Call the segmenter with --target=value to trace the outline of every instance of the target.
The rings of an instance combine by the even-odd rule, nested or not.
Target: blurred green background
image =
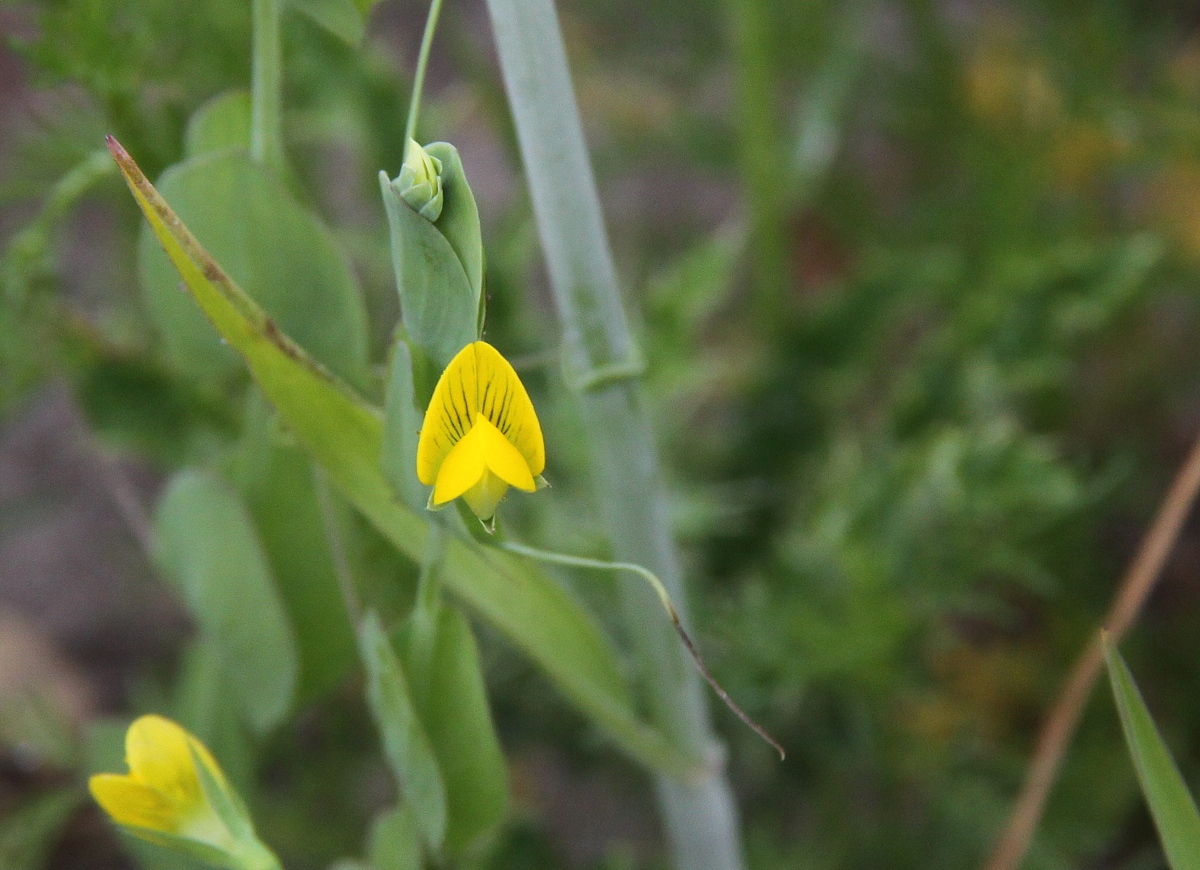
[[[1200,423],[1200,14],[1178,2],[835,2],[831,0],[563,0],[559,12],[628,308],[639,330],[700,646],[728,692],[790,750],[784,764],[719,706],[750,868],[975,868],[988,854],[1018,787],[1040,719],[1107,602]],[[13,869],[110,870],[134,866],[96,808],[77,800],[91,721],[153,706],[189,667],[181,655],[193,628],[182,602],[152,567],[143,514],[170,472],[228,447],[242,423],[245,377],[197,378],[165,354],[139,288],[136,252],[141,217],[107,160],[89,158],[114,133],[152,179],[183,157],[188,118],[212,96],[249,85],[249,7],[240,1],[8,0],[0,5],[0,772],[0,849]],[[484,6],[450,0],[434,48],[420,137],[457,145],[482,211],[489,299],[487,337],[521,368],[547,429],[551,493],[511,504],[512,525],[569,553],[595,546],[580,430],[553,365],[556,328]],[[327,223],[352,267],[370,315],[370,359],[381,365],[397,312],[376,172],[398,170],[410,80],[427,7],[412,0],[380,0],[356,46],[298,13],[285,18],[285,131],[292,191]],[[515,652],[480,626],[487,676],[514,789],[512,817],[482,868],[665,868],[648,783]],[[262,833],[291,870],[315,870],[360,850],[367,822],[391,794],[353,668],[334,636],[324,671],[289,721],[239,766]],[[1163,866],[1107,694],[1097,692],[1071,749],[1026,868],[1151,868]],[[1125,652],[1189,782],[1200,763],[1200,527],[1189,525]],[[604,620],[612,608],[612,579],[581,574],[573,583]],[[413,571],[382,553],[377,574],[403,610]]]

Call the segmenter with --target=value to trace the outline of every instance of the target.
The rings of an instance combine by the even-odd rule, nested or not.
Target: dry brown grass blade
[[[1102,626],[1096,631],[1075,663],[1054,707],[1045,721],[1021,791],[1010,815],[1007,827],[985,866],[985,870],[1016,870],[1026,853],[1057,775],[1061,760],[1077,727],[1081,714],[1103,665],[1101,631],[1107,629],[1113,643],[1118,643],[1135,619],[1153,587],[1200,490],[1200,442],[1198,438],[1178,473],[1121,584]]]

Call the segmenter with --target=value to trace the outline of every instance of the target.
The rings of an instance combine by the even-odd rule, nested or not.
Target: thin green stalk
[[[282,55],[280,26],[281,0],[253,0],[252,16],[253,34],[252,56],[251,158],[277,171],[283,167],[282,122]]]
[[[763,0],[733,0],[728,6],[731,16],[732,46],[736,68],[738,147],[739,167],[750,227],[751,275],[755,318],[761,328],[772,330],[778,327],[784,313],[789,283],[785,220],[786,214],[787,162],[778,110],[774,102],[777,89],[769,47],[771,43],[771,5]]]
[[[498,51],[563,334],[564,362],[569,380],[576,389],[587,429],[602,513],[615,559],[644,566],[658,576],[672,599],[679,603],[681,624],[687,625],[681,573],[662,492],[656,451],[639,384],[633,378],[640,366],[621,301],[553,0],[488,0]],[[643,694],[653,720],[685,751],[708,762],[701,777],[687,784],[660,773],[656,779],[659,802],[679,870],[740,870],[742,863],[736,812],[720,760],[724,754],[710,731],[702,685],[670,625],[658,613],[659,603],[653,590],[635,576],[623,575],[619,581],[623,615],[639,661]]]
[[[605,561],[542,550],[513,542],[504,542],[499,545],[504,549],[541,561],[569,566],[608,571],[629,571],[645,579],[657,596],[674,629],[693,660],[700,674],[718,696],[737,717],[778,752],[782,761],[785,757],[785,750],[761,726],[741,709],[709,672],[695,644],[683,626],[674,603],[659,578],[643,566],[631,563]]]
[[[416,127],[418,121],[424,80],[433,38],[441,11],[442,0],[432,0],[423,35],[416,68],[405,131],[405,142],[415,137]]]

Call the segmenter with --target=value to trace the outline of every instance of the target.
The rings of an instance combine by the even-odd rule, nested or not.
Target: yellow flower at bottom
[[[538,475],[545,469],[544,439],[531,401],[515,370],[493,346],[479,340],[463,348],[446,367],[434,390],[417,447],[417,472],[420,482],[434,487],[429,504],[436,509],[461,495],[476,516],[486,523],[492,519],[497,505],[511,485],[530,493],[539,487]]]
[[[131,772],[127,774],[98,773],[87,782],[92,795],[114,821],[144,839],[166,845],[175,838],[192,841],[227,854],[241,851],[238,841],[214,806],[196,764],[203,764],[206,778],[220,788],[227,803],[239,803],[208,749],[183,728],[163,716],[147,715],[134,721],[125,737],[125,760]]]

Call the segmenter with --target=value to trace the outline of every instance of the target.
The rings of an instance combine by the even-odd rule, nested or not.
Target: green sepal
[[[460,155],[454,146],[445,142],[435,142],[425,147],[426,153],[441,164],[441,185],[444,201],[440,216],[434,223],[445,237],[458,258],[480,305],[480,313],[483,309],[483,290],[484,256],[478,207],[467,180]],[[482,321],[477,319],[477,338],[482,329]]]
[[[432,377],[418,378],[416,385],[420,404],[427,404],[437,376],[460,350],[477,338],[478,295],[471,285],[461,263],[447,239],[434,224],[422,217],[409,206],[388,179],[386,173],[380,172],[380,182],[389,224],[392,254],[403,325],[420,368],[422,355],[430,362]]]
[[[217,867],[233,870],[241,870],[231,854],[221,849],[207,844],[155,830],[132,826],[121,825],[120,828],[129,834],[154,845]]]

